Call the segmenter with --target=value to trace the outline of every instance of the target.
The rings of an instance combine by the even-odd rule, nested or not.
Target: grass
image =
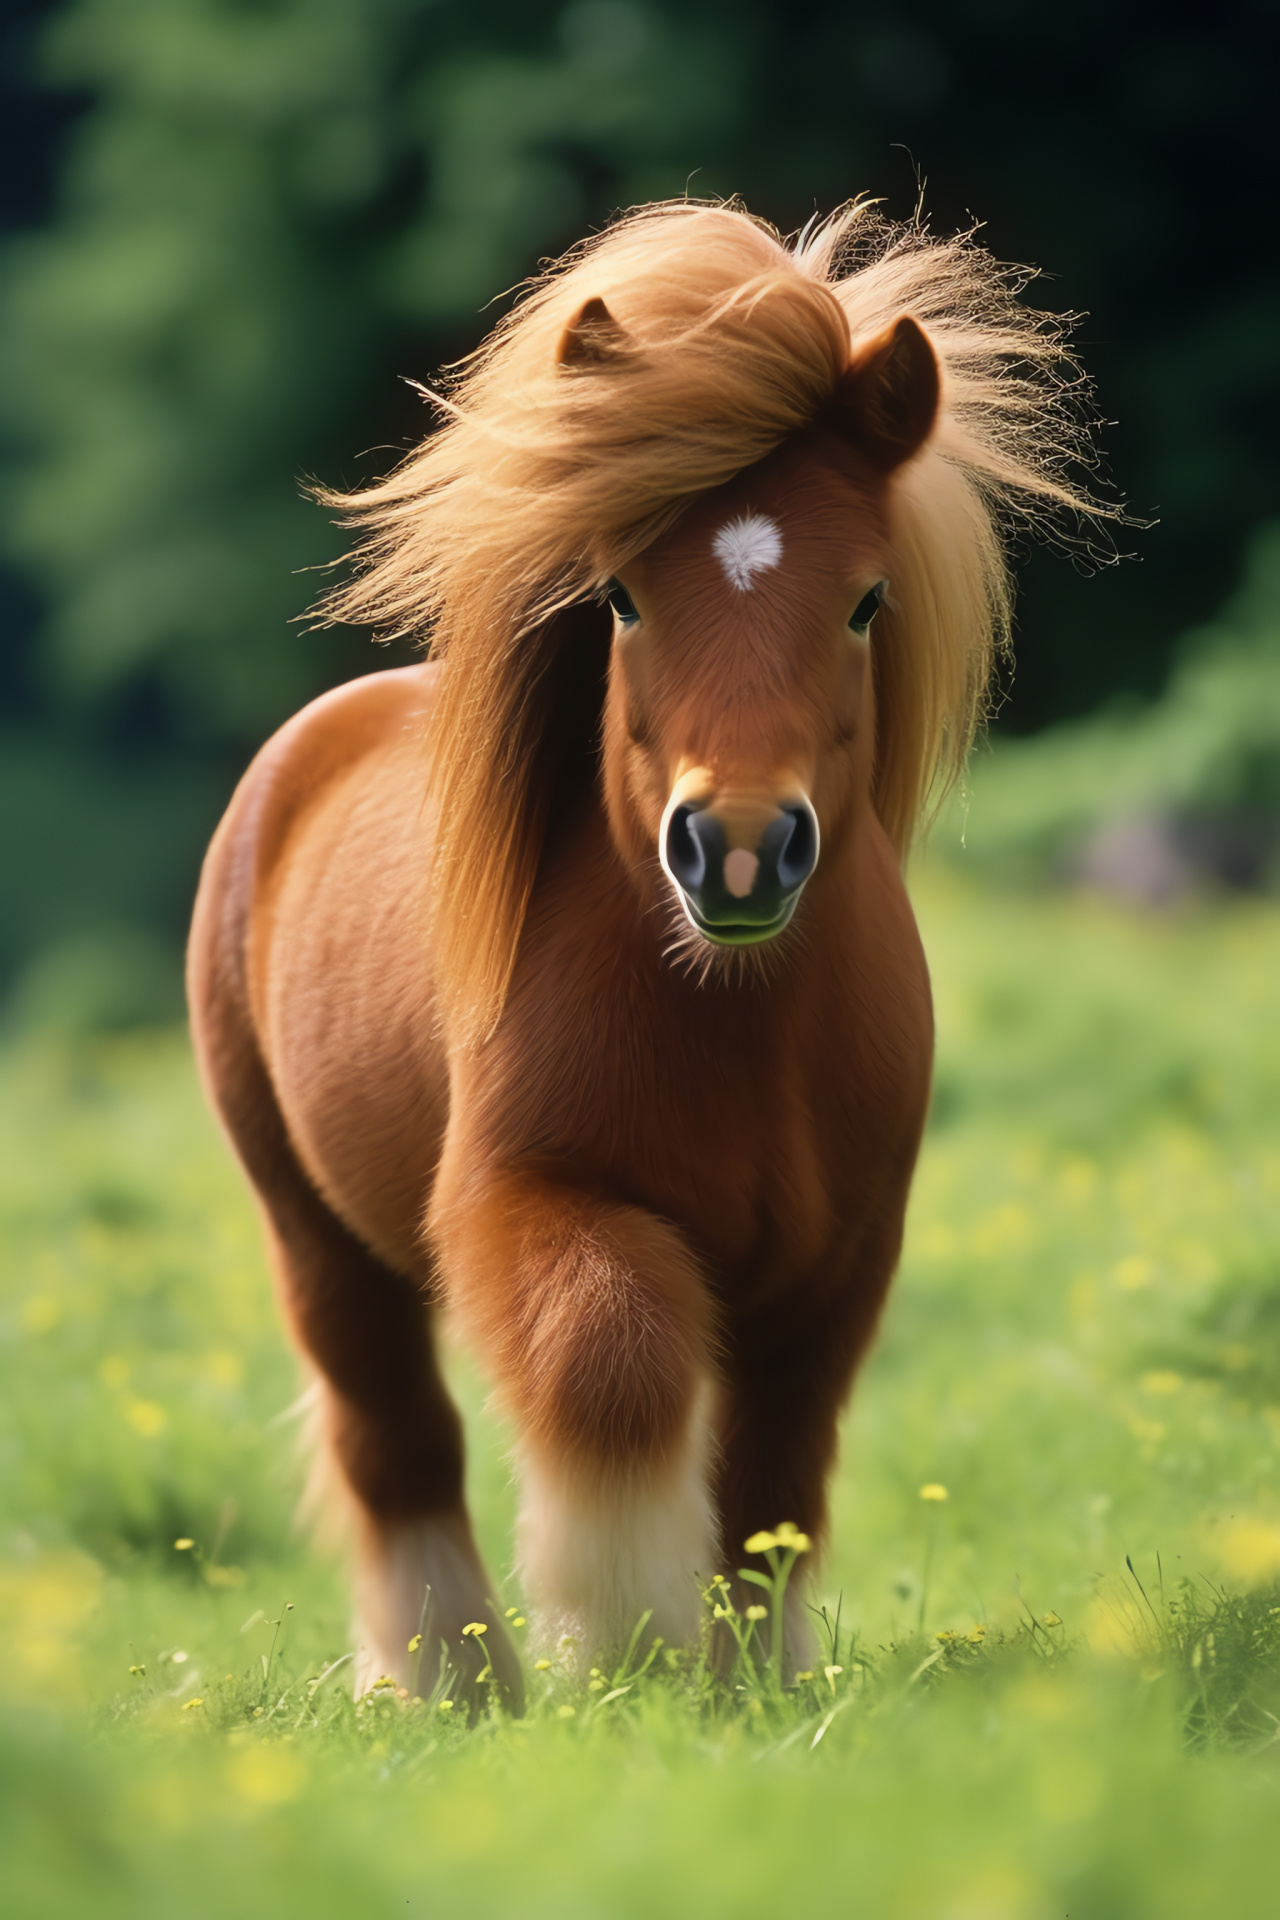
[[[831,1553],[816,1592],[837,1632],[812,1679],[781,1689],[757,1637],[728,1687],[695,1655],[600,1675],[582,1692],[537,1672],[525,1721],[480,1720],[383,1690],[357,1709],[344,1689],[347,1607],[342,1573],[292,1527],[301,1470],[289,1408],[297,1380],[275,1319],[250,1203],[200,1103],[181,1036],[156,1034],[10,1051],[0,1099],[0,1894],[14,1916],[395,1915],[754,1915],[802,1905],[883,1919],[1008,1920],[1271,1913],[1280,1786],[1280,909],[1255,902],[1147,919],[1084,900],[987,893],[935,869],[917,887],[940,1010],[939,1085],[895,1301],[846,1425]],[[453,1367],[470,1420],[472,1501],[491,1566],[506,1569],[511,1512],[502,1434],[462,1358]]]

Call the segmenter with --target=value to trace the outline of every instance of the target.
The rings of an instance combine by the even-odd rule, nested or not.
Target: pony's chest
[[[890,1169],[916,1137],[927,1084],[927,1056],[910,1075],[884,1074],[837,1011],[798,1034],[741,1019],[685,1023],[621,1000],[601,1008],[598,1018],[549,1023],[536,1071],[527,1074],[523,1118],[518,1123],[529,1150],[568,1180],[646,1207],[681,1226],[704,1257],[726,1274],[739,1269],[808,1270],[853,1238],[881,1195]]]
[[[604,884],[581,892],[598,903],[594,916],[571,912],[565,889],[550,886],[533,907],[486,1098],[488,1149],[504,1162],[534,1164],[546,1175],[651,1210],[681,1226],[703,1259],[727,1277],[808,1271],[844,1259],[873,1220],[892,1210],[910,1178],[928,1096],[933,1034],[927,972],[901,881],[872,865],[858,898],[809,928],[807,965],[780,974],[695,981],[668,963],[648,924]]]

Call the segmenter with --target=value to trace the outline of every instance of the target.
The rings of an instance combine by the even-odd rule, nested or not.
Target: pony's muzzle
[[[663,821],[660,850],[663,867],[677,889],[687,917],[704,938],[723,945],[755,945],[775,937],[790,921],[802,890],[818,862],[819,834],[817,818],[807,798],[780,805],[757,831],[744,831],[741,819],[727,819],[715,802],[701,805],[680,802],[669,806]]]

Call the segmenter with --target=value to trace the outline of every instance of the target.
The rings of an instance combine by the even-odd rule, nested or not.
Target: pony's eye
[[[879,582],[860,601],[849,621],[849,626],[853,631],[861,634],[867,631],[880,605],[887,583]]]
[[[625,623],[632,623],[640,618],[629,593],[616,578],[609,582],[606,592],[607,601],[616,616]]]

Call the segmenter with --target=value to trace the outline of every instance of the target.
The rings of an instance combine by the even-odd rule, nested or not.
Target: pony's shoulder
[[[433,662],[368,674],[328,690],[293,715],[264,745],[252,767],[277,778],[287,765],[305,769],[312,778],[403,736],[406,730],[421,732],[435,704],[441,667]]]

